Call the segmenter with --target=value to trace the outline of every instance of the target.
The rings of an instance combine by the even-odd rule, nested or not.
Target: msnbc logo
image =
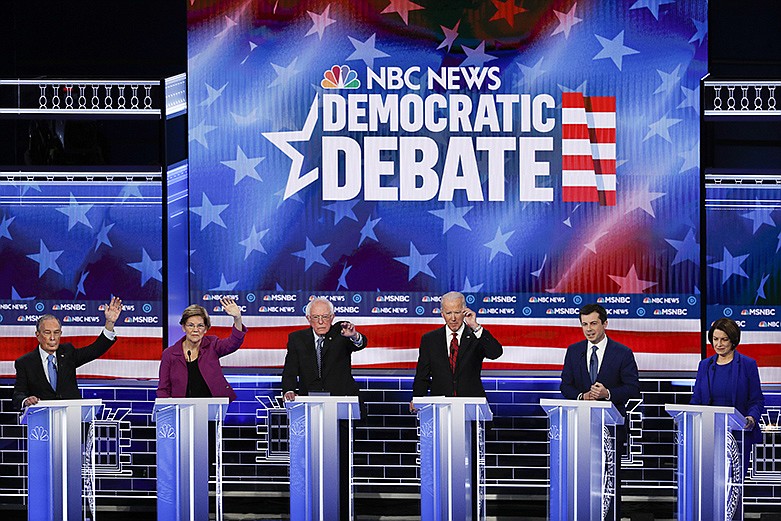
[[[321,82],[321,87],[325,89],[357,89],[360,87],[361,83],[356,72],[350,69],[350,67],[346,65],[339,66],[334,64],[331,68],[323,73],[324,78]]]

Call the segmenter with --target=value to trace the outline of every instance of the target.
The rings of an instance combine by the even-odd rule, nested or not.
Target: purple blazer
[[[247,329],[245,325],[240,332],[235,327],[231,327],[231,335],[227,338],[221,339],[213,335],[204,336],[201,342],[198,360],[198,367],[213,397],[228,397],[232,402],[237,396],[223,374],[219,359],[235,351],[242,345]],[[188,378],[187,364],[183,349],[184,336],[174,344],[163,351],[160,367],[157,397],[162,398],[172,397],[177,398],[186,397]]]

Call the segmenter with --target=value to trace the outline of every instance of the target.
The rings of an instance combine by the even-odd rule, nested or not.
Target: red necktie
[[[449,359],[451,370],[454,374],[455,372],[456,363],[458,352],[459,345],[458,347],[457,333],[453,331],[452,338],[450,344],[450,357]]]

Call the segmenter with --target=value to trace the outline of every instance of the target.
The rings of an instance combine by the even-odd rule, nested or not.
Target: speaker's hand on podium
[[[751,416],[747,416],[745,417],[746,421],[746,424],[744,428],[746,430],[752,430],[756,424],[755,419]]]
[[[284,397],[285,401],[295,401],[295,399],[297,395],[294,391],[288,391],[284,393]]]
[[[22,408],[24,409],[25,407],[37,404],[40,401],[38,397],[34,396],[28,396],[22,403]]]
[[[414,405],[413,401],[410,401],[409,404],[409,409],[410,413],[415,414],[418,412],[418,409],[414,407]]]

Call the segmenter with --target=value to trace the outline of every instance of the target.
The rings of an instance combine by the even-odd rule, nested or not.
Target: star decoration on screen
[[[39,252],[36,254],[29,254],[26,256],[39,264],[39,279],[50,269],[55,272],[61,274],[63,274],[56,261],[62,254],[65,250],[54,251],[50,251],[46,246],[43,240],[39,240]]]
[[[464,287],[463,285],[462,293],[466,294],[467,293],[475,293],[479,292],[484,285],[484,283],[476,284],[471,284],[469,278],[465,277]]]
[[[443,220],[443,235],[454,226],[458,226],[464,229],[471,231],[471,229],[466,221],[463,217],[473,208],[472,206],[456,207],[452,202],[448,201],[443,209],[433,210],[429,210],[429,212]]]
[[[667,95],[671,94],[678,86],[682,77],[680,64],[678,64],[672,72],[668,73],[658,69],[656,70],[661,79],[661,83],[654,92],[654,94],[663,93]]]
[[[5,238],[13,240],[12,236],[10,232],[10,225],[12,224],[16,217],[12,216],[13,217],[8,218],[4,215],[0,224],[0,238]]]
[[[493,17],[488,20],[490,21],[505,20],[511,28],[514,28],[515,17],[519,14],[528,11],[520,6],[515,6],[515,0],[491,0],[494,6],[497,10]]]
[[[619,34],[612,39],[610,39],[594,34],[602,46],[602,50],[598,54],[594,56],[593,60],[606,59],[611,59],[620,72],[622,69],[623,61],[623,57],[639,53],[639,51],[624,45],[624,31],[622,30]]]
[[[308,271],[311,266],[316,263],[321,264],[327,267],[330,265],[323,256],[324,251],[330,246],[330,243],[326,243],[318,246],[314,245],[310,239],[306,236],[306,244],[305,249],[292,253],[295,256],[304,259],[305,263],[305,267],[304,271]]]
[[[348,36],[348,38],[352,44],[355,50],[347,59],[347,61],[354,60],[362,60],[368,68],[373,68],[375,59],[390,57],[390,55],[375,48],[376,33],[370,36],[365,42],[361,42],[358,40]]]
[[[374,231],[375,226],[380,222],[381,218],[379,218],[372,220],[369,215],[365,223],[360,231],[360,239],[358,245],[359,246],[363,243],[365,239],[369,238],[375,241],[379,241]]]
[[[607,276],[620,286],[617,292],[624,294],[631,293],[637,294],[642,293],[649,288],[657,285],[657,282],[643,280],[639,279],[634,263],[625,276],[609,275]]]
[[[437,50],[441,49],[446,47],[448,52],[449,52],[455,40],[459,35],[458,31],[461,21],[459,20],[454,27],[450,29],[444,26],[439,26],[445,35],[445,39],[441,42],[437,48]]]
[[[755,306],[759,298],[766,299],[765,290],[764,292],[765,285],[769,278],[771,274],[763,274],[763,276],[756,292],[756,297],[754,303]]]
[[[727,248],[723,246],[723,257],[721,261],[715,263],[709,264],[710,267],[722,271],[722,285],[733,275],[746,278],[749,278],[748,274],[742,269],[741,265],[751,254],[742,255],[733,257]]]
[[[325,29],[332,24],[336,22],[336,20],[329,17],[330,9],[330,4],[328,4],[323,12],[319,14],[309,11],[306,12],[312,20],[313,25],[305,35],[305,37],[317,33],[319,40],[322,40]]]
[[[523,76],[525,86],[526,85],[531,85],[539,78],[547,72],[542,69],[542,65],[544,58],[540,58],[535,65],[531,66],[527,66],[523,64],[516,62],[516,64]]]
[[[338,201],[329,205],[322,206],[324,207],[322,208],[334,214],[334,226],[338,224],[343,218],[346,218],[357,222],[359,220],[352,209],[358,204],[359,200],[349,200],[347,201]]]
[[[264,230],[257,232],[255,225],[253,225],[249,235],[247,238],[239,242],[239,244],[245,247],[244,259],[246,260],[253,251],[257,251],[261,253],[267,253],[260,240],[268,233],[269,229]]]
[[[196,126],[189,129],[188,137],[188,141],[191,142],[195,141],[200,144],[204,147],[208,149],[209,147],[208,141],[206,135],[211,132],[217,129],[219,127],[211,125],[206,125],[205,120]]]
[[[772,217],[773,208],[757,208],[746,213],[742,213],[741,216],[749,220],[751,220],[753,225],[752,233],[754,236],[763,224],[774,227],[777,225]],[[761,204],[760,201],[756,201],[755,204]]]
[[[395,260],[401,262],[409,267],[408,276],[408,281],[411,281],[414,277],[420,273],[436,278],[435,275],[428,265],[438,254],[421,254],[414,244],[410,240],[409,247],[409,255],[401,257],[394,257]]]
[[[654,136],[658,136],[670,143],[672,143],[672,139],[669,132],[670,128],[680,123],[683,119],[673,118],[669,118],[665,115],[658,120],[648,125],[649,131],[643,139],[644,142]]]
[[[142,257],[141,261],[127,264],[130,267],[140,272],[141,274],[141,288],[151,279],[162,282],[162,276],[161,272],[163,261],[161,260],[156,261],[152,259],[144,248],[142,248]]]
[[[507,246],[507,241],[514,233],[514,231],[510,231],[505,234],[502,234],[501,227],[497,227],[496,233],[493,239],[484,245],[491,250],[489,262],[495,258],[497,254],[501,253],[511,257],[513,256]]]
[[[284,67],[273,63],[269,63],[274,70],[277,76],[268,86],[271,87],[288,84],[293,77],[301,73],[301,70],[297,68],[297,63],[298,57],[295,57],[286,68]]]
[[[84,283],[86,279],[89,274],[89,272],[83,272],[80,276],[79,282],[77,283],[77,287],[76,291],[75,296],[74,298],[78,299],[79,294],[83,294],[85,297],[87,296],[84,287]]]
[[[348,266],[346,261],[343,266],[343,269],[339,277],[336,289],[338,292],[340,288],[349,289],[346,281],[346,277],[349,272],[352,268],[352,266]]]
[[[700,248],[695,237],[694,230],[690,228],[683,240],[664,239],[677,251],[675,257],[671,264],[671,266],[681,263],[687,260],[699,266],[699,260]]]
[[[201,206],[190,208],[191,212],[201,216],[201,221],[200,230],[205,229],[208,225],[213,223],[226,229],[227,227],[220,214],[228,208],[229,204],[219,205],[213,205],[204,191],[202,195],[202,202]]]
[[[692,148],[677,155],[685,160],[679,169],[679,173],[682,173],[690,169],[699,167],[699,141],[697,141]]]
[[[108,223],[104,221],[96,237],[96,241],[95,250],[93,250],[97,252],[101,245],[106,245],[110,248],[114,247],[113,246],[108,236],[108,234],[113,227],[114,227],[115,223]]]
[[[77,224],[83,224],[89,228],[93,228],[87,216],[87,212],[94,206],[90,204],[80,205],[72,193],[70,195],[70,202],[68,206],[55,208],[57,211],[67,216],[68,216],[68,232]]]
[[[684,95],[684,99],[681,102],[676,108],[683,108],[692,107],[697,114],[699,114],[699,86],[695,87],[694,89],[690,89],[684,86],[681,86],[681,89]]]
[[[558,25],[551,34],[551,36],[558,34],[563,33],[566,39],[568,39],[573,26],[583,21],[574,15],[577,7],[577,2],[575,2],[567,13],[556,11],[554,11],[559,23]]]
[[[207,83],[205,85],[207,92],[207,98],[201,102],[201,106],[209,107],[221,96],[226,87],[227,87],[228,83],[227,82],[218,89],[216,89]]]
[[[641,209],[652,217],[656,217],[654,209],[651,202],[666,195],[665,193],[659,192],[651,192],[649,186],[645,186],[632,192],[625,204],[624,214],[627,214],[636,209]]]
[[[425,9],[424,7],[414,3],[409,0],[390,0],[390,3],[380,14],[398,13],[405,25],[408,25],[409,12],[412,11]]]
[[[238,285],[238,280],[232,282],[228,282],[225,277],[224,273],[221,273],[220,278],[220,282],[217,287],[209,288],[209,291],[232,291]]]
[[[237,146],[236,156],[235,160],[219,161],[224,165],[235,171],[234,180],[234,186],[246,177],[262,181],[261,177],[255,168],[266,158],[264,157],[248,158],[240,146]]]
[[[476,48],[472,49],[466,46],[462,45],[462,49],[466,55],[466,57],[459,66],[464,67],[483,67],[486,63],[497,59],[497,58],[485,52],[485,41],[482,41]]]
[[[589,242],[584,244],[585,248],[596,254],[597,252],[596,244],[598,240],[608,234],[608,231],[604,230],[599,232],[592,236],[592,240]]]
[[[698,42],[698,45],[702,45],[704,39],[707,35],[708,31],[708,25],[707,21],[701,22],[697,20],[693,19],[692,20],[696,30],[694,34],[689,41],[689,43]]]
[[[638,0],[628,9],[632,10],[637,9],[648,8],[648,9],[656,20],[660,19],[659,18],[659,7],[663,5],[675,3],[675,0]]]

